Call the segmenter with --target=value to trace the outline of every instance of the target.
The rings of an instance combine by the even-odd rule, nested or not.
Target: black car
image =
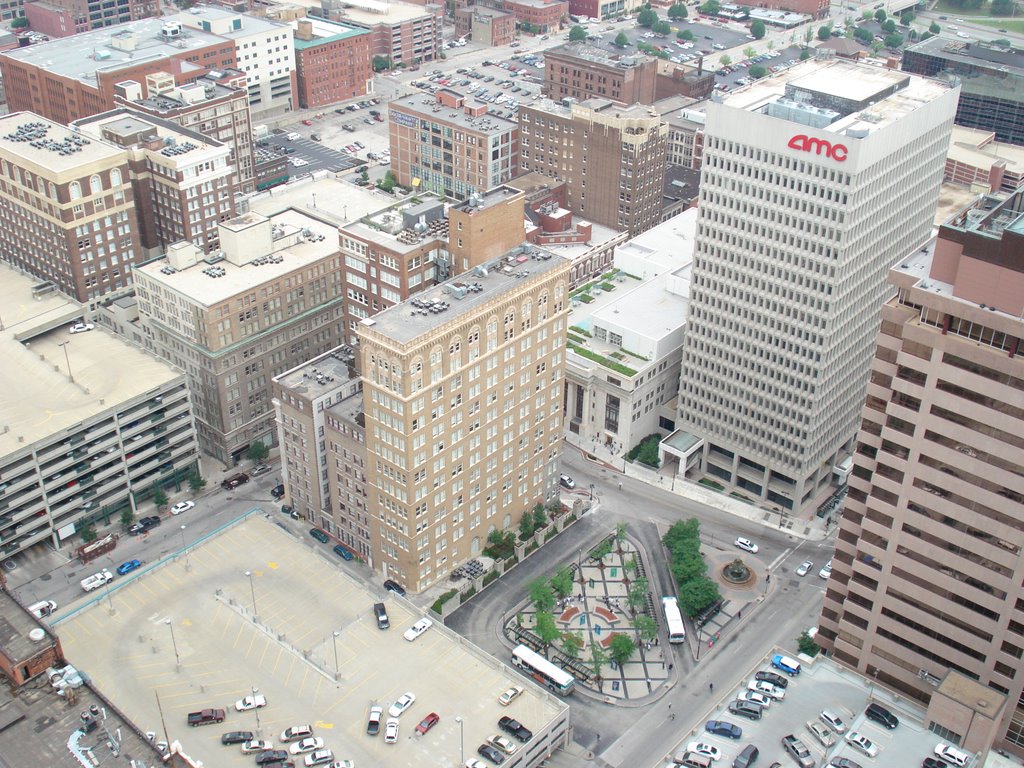
[[[489,744],[481,744],[478,748],[477,753],[482,757],[490,761],[496,765],[501,765],[505,759],[505,755]]]
[[[287,761],[289,756],[289,752],[282,750],[266,750],[258,753],[255,759],[256,765],[263,765]]]
[[[240,744],[248,741],[252,741],[255,738],[253,733],[249,731],[233,731],[222,734],[221,739],[222,745],[229,745]]]
[[[273,498],[278,499],[282,498],[285,494],[285,486],[282,484],[278,484],[271,490],[271,494]]]
[[[498,727],[519,741],[524,743],[530,740],[533,735],[531,731],[516,720],[507,716],[502,716],[498,722]]]
[[[755,679],[759,681],[765,681],[778,688],[786,689],[788,686],[788,679],[776,673],[768,671],[758,671],[755,675]]]
[[[834,768],[861,768],[860,764],[846,757],[834,757],[829,764]],[[940,768],[948,768],[943,762]]]
[[[706,732],[736,740],[742,738],[742,729],[738,726],[727,721],[711,720],[706,723],[705,728]]]
[[[949,765],[944,761],[936,757],[928,756],[923,761],[920,768],[949,768]],[[844,766],[840,768],[861,768],[853,763],[851,766]]]
[[[894,729],[899,725],[899,720],[894,714],[884,707],[876,703],[870,703],[865,711],[866,718],[875,722],[889,729]]]
[[[328,543],[329,539],[328,535],[322,530],[318,528],[312,528],[309,533],[311,537],[318,541],[322,543]]]
[[[131,535],[139,535],[148,531],[160,525],[161,521],[160,517],[156,516],[150,516],[148,517],[144,517],[129,527],[128,532]]]
[[[406,590],[401,585],[394,581],[389,579],[385,581],[383,585],[386,590],[393,592],[401,596],[406,596]]]

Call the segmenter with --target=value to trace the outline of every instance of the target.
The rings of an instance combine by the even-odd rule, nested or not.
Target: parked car
[[[268,740],[256,739],[254,740],[247,741],[242,744],[241,751],[244,754],[252,754],[273,749],[272,742]]]
[[[709,743],[698,741],[694,741],[687,744],[686,751],[707,757],[712,760],[716,761],[721,759],[722,755],[722,751],[717,747]]]
[[[499,704],[506,706],[523,693],[523,686],[513,685],[504,691],[498,698]]]
[[[567,489],[574,489],[576,484],[572,477],[566,474],[561,474],[560,477],[559,482],[561,486]]]
[[[478,754],[496,765],[501,765],[505,759],[505,755],[489,744],[480,744],[477,750]]]
[[[432,712],[425,716],[416,727],[417,734],[424,735],[439,722],[439,714]]]
[[[406,590],[398,583],[389,579],[384,581],[383,585],[386,590],[393,592],[401,596],[406,596]]]
[[[705,731],[712,734],[736,740],[742,738],[742,730],[739,726],[727,721],[711,720],[706,722],[705,727]]]
[[[313,528],[309,531],[309,535],[316,540],[322,543],[329,543],[329,536],[322,530],[318,528]]]
[[[875,757],[878,753],[878,748],[872,741],[862,734],[855,731],[851,731],[844,736],[845,740],[851,746],[869,757]]]
[[[307,755],[304,760],[304,765],[308,767],[312,766],[329,765],[334,759],[333,752],[329,749],[321,749]]]
[[[170,510],[172,515],[177,515],[189,511],[195,507],[195,502],[191,501],[182,501],[172,506]]]
[[[891,712],[887,709],[879,704],[872,702],[865,710],[865,717],[889,729],[894,729],[898,726],[899,722],[898,718]]]
[[[263,766],[283,763],[288,760],[288,752],[281,750],[267,750],[257,754],[255,760],[256,766]]]
[[[862,766],[858,763],[849,758],[843,757],[833,757],[829,764],[833,768],[862,768]],[[947,768],[944,765],[938,768]]]
[[[800,768],[815,768],[816,763],[812,757],[808,748],[799,738],[792,734],[789,734],[781,739],[782,746],[796,762]]]
[[[819,719],[836,733],[841,735],[846,732],[847,727],[843,720],[835,713],[829,710],[822,710],[819,715]]]
[[[516,720],[507,716],[502,716],[498,722],[498,727],[519,741],[524,743],[530,740],[533,735],[531,731]]]
[[[222,709],[209,708],[188,713],[187,718],[187,724],[191,727],[223,722],[225,718],[225,711]]]
[[[89,592],[94,590],[110,582],[114,578],[108,569],[104,569],[85,578],[80,581],[80,585],[84,591]]]
[[[249,481],[249,476],[245,473],[239,473],[231,477],[225,479],[221,484],[223,489],[231,490]]]
[[[221,739],[222,745],[229,745],[240,744],[253,741],[253,733],[250,731],[233,731],[222,734]]]
[[[416,699],[415,694],[410,691],[403,694],[392,704],[388,711],[389,716],[395,718],[399,717],[412,706]]]
[[[380,731],[380,727],[383,716],[383,709],[379,706],[375,705],[370,708],[367,725],[367,735],[376,736]]]
[[[350,561],[354,559],[354,555],[348,548],[341,544],[333,546],[333,551],[343,559],[347,561]]]
[[[832,563],[831,558],[823,567],[819,572],[819,577],[823,579],[828,579],[830,576],[832,568]]]
[[[284,484],[278,484],[271,490],[271,494],[274,499],[279,499],[283,497],[286,493]]]
[[[260,476],[269,472],[272,471],[272,466],[265,464],[259,464],[253,467],[251,472],[251,476],[255,477]]]
[[[289,752],[293,755],[309,753],[324,748],[324,741],[321,737],[310,736],[302,739],[292,744],[289,748]]]
[[[248,711],[261,708],[267,706],[267,701],[264,695],[260,694],[250,694],[235,702],[235,709],[239,712]]]
[[[384,739],[385,743],[390,744],[397,743],[400,725],[400,721],[396,717],[391,717],[386,721]]]
[[[37,619],[41,619],[54,613],[57,609],[57,603],[51,600],[43,600],[28,606],[27,610],[34,615]]]
[[[492,734],[487,740],[488,743],[502,752],[510,756],[517,752],[518,748],[511,740],[506,737],[499,734]]]
[[[80,321],[70,326],[69,331],[72,334],[76,334],[90,331],[95,328],[94,324]]]
[[[294,725],[284,730],[280,736],[280,741],[287,743],[308,737],[313,735],[313,729],[308,725]]]
[[[772,699],[765,694],[749,690],[739,692],[737,697],[737,701],[744,701],[756,704],[763,709],[769,709],[772,703]]]
[[[934,749],[934,754],[939,758],[956,766],[966,766],[970,759],[969,754],[954,747],[940,742]]]
[[[787,689],[789,682],[787,678],[774,672],[762,670],[755,673],[755,680],[764,681],[769,683],[777,688]]]
[[[763,708],[754,702],[737,699],[728,705],[728,711],[732,714],[754,720],[760,720],[763,712]]]
[[[785,689],[779,688],[766,681],[754,679],[748,683],[748,690],[764,695],[773,700],[783,700],[785,696]]]
[[[141,567],[143,562],[135,559],[124,562],[116,568],[118,575],[125,575]]]
[[[404,637],[406,640],[411,642],[415,640],[432,626],[432,621],[427,618],[422,618],[416,622],[404,633]]]
[[[821,722],[809,721],[805,724],[812,735],[821,745],[827,749],[834,745],[836,740],[833,732]]]
[[[142,518],[130,526],[128,530],[129,535],[140,535],[160,525],[161,521],[160,517],[156,516],[148,516]]]

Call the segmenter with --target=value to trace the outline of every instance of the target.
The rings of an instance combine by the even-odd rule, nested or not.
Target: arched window
[[[71,199],[81,199],[81,187],[80,182],[74,181],[69,184],[69,194]]]
[[[90,179],[90,191],[94,194],[102,192],[102,181],[98,175],[93,175]]]
[[[122,183],[122,178],[119,169],[112,169],[110,172],[110,183],[112,187],[120,186]]]

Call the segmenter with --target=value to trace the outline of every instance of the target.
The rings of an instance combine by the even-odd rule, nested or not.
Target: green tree
[[[392,171],[388,170],[382,178],[378,181],[377,185],[383,192],[391,193],[396,185],[397,180]]]
[[[615,633],[611,641],[609,648],[611,658],[621,667],[630,660],[636,649],[636,645],[632,638],[625,634],[621,633]]]
[[[626,572],[630,574],[636,573],[638,569],[638,565],[637,560],[634,554],[628,561],[624,562],[623,567]]]
[[[898,34],[891,34],[886,36],[883,44],[888,48],[893,49],[897,49],[901,47],[904,41],[903,36]]]
[[[940,26],[937,22],[933,22],[929,27],[929,31],[933,34],[939,34],[941,30]]]
[[[885,21],[881,24],[881,29],[885,32],[891,34],[895,33],[897,29],[896,21],[890,18]]]
[[[519,528],[519,537],[520,541],[525,541],[531,537],[534,531],[533,518],[532,514],[528,513],[524,513],[520,519]]]
[[[803,36],[805,44],[809,44],[814,36],[814,32],[811,26],[809,24],[805,31]]]
[[[672,31],[671,25],[666,21],[660,20],[650,27],[655,34],[667,36],[670,35]]]
[[[992,0],[991,9],[991,14],[994,16],[1012,16],[1015,10],[1016,0]]]
[[[535,616],[536,623],[535,630],[538,635],[545,646],[550,645],[561,637],[561,633],[557,627],[554,618],[550,612],[544,611],[538,611]]]
[[[688,14],[687,5],[678,2],[671,5],[667,11],[668,18],[676,20],[687,18]]]
[[[820,651],[820,647],[809,634],[806,630],[797,639],[797,643],[799,652],[808,656],[815,657]]]
[[[94,526],[89,524],[79,530],[79,534],[83,542],[87,544],[93,542],[97,537],[97,533]]]
[[[548,518],[544,506],[538,503],[534,508],[532,513],[534,530],[542,529],[547,524]]]
[[[120,522],[123,528],[128,528],[134,521],[135,515],[130,507],[125,507],[120,514]]]
[[[373,57],[372,64],[374,72],[380,72],[385,71],[391,68],[390,57],[377,55]]]
[[[678,31],[677,38],[686,41],[690,41],[694,40],[694,33],[688,29]]]
[[[871,49],[873,54],[877,54],[883,46],[882,42],[875,41],[871,45]]]
[[[614,45],[620,48],[624,48],[629,46],[630,42],[628,37],[624,32],[620,31],[617,35],[614,41]]]
[[[573,585],[573,574],[569,567],[563,566],[556,570],[550,581],[550,585],[556,595],[560,598],[568,597],[572,593]]]
[[[645,615],[638,615],[634,621],[634,626],[642,640],[646,642],[650,642],[654,640],[657,635],[657,622],[649,616]]]
[[[916,17],[912,10],[903,10],[900,17],[900,24],[905,27],[910,25],[910,24]],[[998,0],[993,0],[994,3]]]
[[[864,43],[870,43],[873,39],[874,36],[870,30],[863,27],[858,27],[854,33],[854,38]]]
[[[616,526],[614,536],[617,544],[620,549],[627,538],[628,530],[628,524],[624,522],[619,522]]]
[[[188,484],[190,489],[195,493],[203,489],[207,483],[205,479],[197,472],[192,472],[188,478]]]
[[[25,17],[18,17],[13,19],[10,25],[11,29],[14,30],[27,28],[29,25],[29,20]]]
[[[587,33],[583,26],[575,25],[570,29],[568,38],[570,42],[584,41],[587,37]]]
[[[828,40],[831,36],[832,32],[832,25],[824,25],[819,28],[817,34],[818,39],[824,41]]]
[[[1013,47],[1011,43],[1008,39],[1000,38],[1001,39],[992,40],[991,45],[998,47],[1008,48]]]
[[[887,12],[883,9],[879,9],[874,12],[873,16],[875,20],[879,22],[880,24],[885,22],[887,18]]]
[[[368,181],[368,168],[365,166],[363,166],[360,172],[361,179],[364,181]]]
[[[681,610],[688,616],[692,617],[708,606],[720,599],[720,593],[717,584],[705,575],[679,585],[679,602]]]
[[[751,23],[750,30],[750,34],[757,40],[763,39],[766,33],[766,27],[763,21],[756,19]]]
[[[716,0],[706,0],[708,1],[699,6],[699,10],[705,15],[714,16],[720,12],[721,8],[721,4]]]
[[[728,67],[732,62],[732,60],[730,56],[726,54],[721,55],[719,60],[720,64],[724,67]]]
[[[637,15],[637,26],[651,28],[658,20],[658,15],[653,9],[646,5]]]
[[[590,645],[591,652],[591,656],[590,660],[593,673],[596,677],[600,678],[603,667],[608,663],[608,655],[599,642],[595,642]]]
[[[551,611],[555,605],[555,600],[554,593],[550,584],[542,577],[531,582],[528,589],[531,602],[533,603],[538,612],[542,612]]]
[[[488,545],[484,550],[484,554],[495,559],[505,560],[511,557],[515,550],[514,536],[511,531],[504,531],[495,529],[490,532],[487,539]]]
[[[643,578],[639,578],[631,585],[627,595],[627,603],[634,614],[638,613],[646,604],[648,598],[649,584],[647,580]]]
[[[581,635],[575,632],[567,631],[562,633],[561,637],[562,649],[566,655],[573,659],[579,659],[582,650],[584,645],[584,641]]]
[[[775,44],[773,40],[769,40],[767,43],[766,47],[769,52],[775,48]]]
[[[748,46],[743,49],[743,54],[746,59],[753,59],[756,55],[756,49],[752,46]]]
[[[599,561],[612,552],[612,542],[608,539],[603,539],[590,553],[591,557],[596,561]]]
[[[269,455],[269,449],[261,440],[257,440],[251,443],[247,451],[247,458],[257,463],[265,461]]]
[[[805,61],[811,57],[811,52],[809,48],[803,48],[800,53],[799,58],[801,61]]]
[[[875,17],[871,10],[863,10],[861,16],[862,20],[866,21],[871,20]]]
[[[168,497],[164,489],[157,485],[154,485],[152,491],[152,498],[155,505],[158,508],[165,506],[168,502]]]

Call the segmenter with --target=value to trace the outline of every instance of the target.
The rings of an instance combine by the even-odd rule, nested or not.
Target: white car
[[[308,737],[292,744],[289,748],[289,752],[294,755],[309,753],[324,748],[324,742],[322,738],[318,737]]]
[[[812,569],[813,565],[813,561],[804,561],[795,571],[796,575],[802,577],[806,575]]]
[[[823,579],[828,579],[830,576],[832,568],[832,563],[831,558],[819,572],[819,577]]]
[[[259,694],[249,695],[235,702],[235,708],[237,712],[249,711],[267,706],[267,701],[264,695]]]
[[[192,501],[183,501],[172,506],[170,511],[172,515],[177,515],[193,509],[196,504]]]
[[[415,695],[411,692],[406,692],[389,708],[388,713],[393,719],[399,717],[412,706],[416,699]]]
[[[774,700],[783,700],[785,697],[785,690],[777,687],[766,681],[752,680],[748,684],[748,690],[762,694],[769,697]]]
[[[89,592],[94,590],[112,581],[113,577],[109,570],[105,569],[101,571],[91,575],[81,580],[80,585],[84,591]]]
[[[738,700],[751,702],[760,705],[763,709],[768,709],[772,703],[772,699],[764,694],[748,690],[746,691],[741,691],[737,697]]]
[[[743,550],[753,554],[756,554],[759,550],[758,546],[749,539],[742,537],[737,537],[734,543],[735,546]]]
[[[51,600],[43,600],[29,606],[28,609],[37,619],[41,619],[54,613],[57,609],[57,603]]]
[[[244,754],[251,754],[273,749],[273,745],[271,741],[267,740],[252,740],[243,743],[241,747],[241,752]]]
[[[474,758],[468,758],[464,764],[464,768],[490,768],[486,764],[481,761]]]
[[[487,739],[487,743],[491,745],[507,755],[511,756],[517,751],[518,747],[509,739],[504,736],[498,734],[494,734]]]
[[[858,732],[854,731],[845,735],[845,739],[851,746],[869,757],[875,757],[878,753],[878,747],[868,738]]]
[[[330,764],[334,759],[333,752],[329,749],[321,749],[306,755],[304,762],[304,766],[317,766]]]
[[[392,744],[396,743],[398,738],[400,722],[397,718],[392,717],[386,721],[384,739],[385,743]]]
[[[940,758],[957,766],[966,766],[970,758],[970,755],[949,745],[942,743],[938,743],[934,749],[934,754]]]
[[[80,321],[70,326],[69,331],[72,334],[87,332],[92,330],[95,328],[94,324]]]
[[[499,697],[498,702],[503,706],[507,706],[516,698],[521,695],[524,689],[520,686],[514,685],[504,691]]]
[[[414,641],[432,626],[432,621],[427,618],[422,618],[413,624],[403,635],[407,641]]]
[[[717,747],[708,743],[699,741],[689,742],[686,748],[686,752],[692,752],[707,757],[712,760],[719,760],[722,756],[721,750]]]

